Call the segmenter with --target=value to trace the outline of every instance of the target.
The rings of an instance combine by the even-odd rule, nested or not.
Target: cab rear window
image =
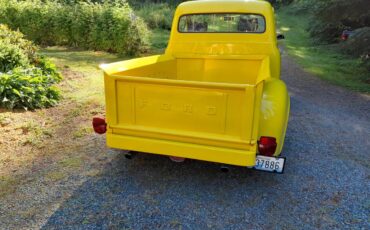
[[[266,29],[265,19],[262,15],[254,14],[225,13],[214,13],[212,14],[196,14],[184,15],[180,17],[178,27],[178,31],[182,33],[264,33]]]

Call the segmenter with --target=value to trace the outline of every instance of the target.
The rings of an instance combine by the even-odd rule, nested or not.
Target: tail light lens
[[[261,137],[258,143],[258,149],[260,154],[266,156],[273,156],[276,150],[277,146],[276,138],[272,137]]]
[[[94,117],[92,123],[93,127],[95,132],[99,134],[103,134],[106,133],[107,129],[107,125],[105,119],[100,117]]]

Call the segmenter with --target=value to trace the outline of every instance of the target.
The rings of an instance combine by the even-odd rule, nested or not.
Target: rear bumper
[[[241,166],[254,166],[256,161],[256,147],[251,149],[255,149],[255,151],[209,146],[196,144],[165,140],[156,139],[132,136],[120,135],[109,133],[107,133],[107,145],[112,148],[138,151],[156,154],[180,157],[227,164]]]

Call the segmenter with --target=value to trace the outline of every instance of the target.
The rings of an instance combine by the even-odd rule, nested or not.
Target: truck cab
[[[290,104],[286,85],[280,78],[280,54],[278,50],[273,9],[268,2],[257,0],[205,0],[185,2],[179,5],[175,13],[168,46],[164,54],[101,65],[104,72],[106,104],[106,116],[104,120],[95,117],[93,123],[95,131],[106,134],[107,146],[114,148],[128,150],[235,165],[268,169],[264,171],[282,172],[285,159],[278,157],[282,150],[288,121]]]

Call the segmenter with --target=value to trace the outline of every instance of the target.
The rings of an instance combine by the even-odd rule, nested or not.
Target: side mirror
[[[285,39],[285,36],[281,34],[278,34],[277,36],[277,40],[281,40]]]

